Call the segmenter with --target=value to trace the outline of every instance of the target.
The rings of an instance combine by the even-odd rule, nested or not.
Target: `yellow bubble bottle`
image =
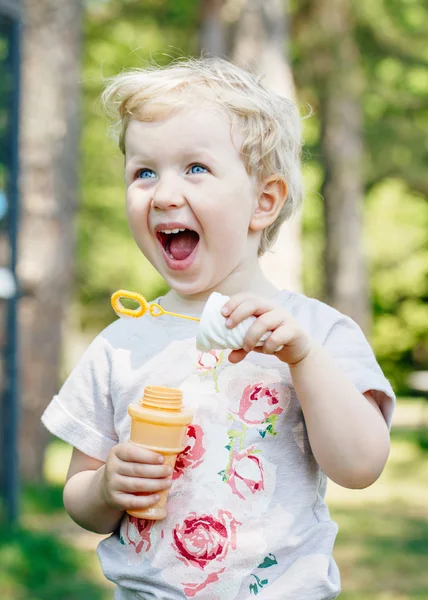
[[[152,451],[162,454],[165,458],[165,464],[174,469],[177,455],[184,450],[187,428],[193,417],[192,413],[183,407],[183,395],[181,390],[169,387],[153,386],[146,386],[143,397],[139,402],[129,405],[128,412],[132,419],[130,441]],[[127,511],[131,516],[151,520],[160,520],[165,518],[167,513],[166,506],[169,490],[159,492],[160,500],[154,505],[145,509]]]

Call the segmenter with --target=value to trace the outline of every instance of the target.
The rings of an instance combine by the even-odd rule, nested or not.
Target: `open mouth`
[[[188,229],[175,229],[171,230],[161,231],[157,232],[157,237],[169,258],[178,261],[183,261],[191,255],[199,243],[199,234],[195,231]]]

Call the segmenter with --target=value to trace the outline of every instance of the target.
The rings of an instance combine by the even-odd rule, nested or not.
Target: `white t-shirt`
[[[147,315],[137,319],[119,319],[96,337],[42,417],[43,423],[54,434],[90,456],[105,461],[112,447],[129,439],[130,423],[127,406],[141,398],[144,387],[150,385],[178,387],[183,390],[185,403],[195,412],[193,423],[189,426],[186,449],[177,461],[173,483],[168,499],[168,516],[164,521],[150,522],[125,515],[119,529],[99,545],[98,552],[105,575],[117,584],[115,599],[172,600],[194,598],[198,600],[244,600],[256,595],[263,600],[324,600],[336,598],[340,591],[340,577],[332,552],[337,530],[324,501],[327,479],[316,463],[311,450],[301,408],[293,387],[288,366],[272,356],[252,353],[241,363],[233,366],[227,359],[228,351],[198,352],[195,343],[197,323],[166,316],[154,318]],[[395,397],[359,327],[350,319],[324,304],[299,294],[283,291],[276,297],[315,341],[323,345],[345,372],[360,392],[372,391],[388,424],[391,420]]]

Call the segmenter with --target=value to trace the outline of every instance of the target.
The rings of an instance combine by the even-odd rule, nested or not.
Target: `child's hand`
[[[116,445],[112,448],[105,465],[103,481],[103,490],[106,501],[113,508],[121,510],[135,510],[144,509],[155,504],[160,499],[155,493],[169,488],[171,484],[172,468],[162,464],[163,459],[161,455],[128,442]]]
[[[230,362],[237,363],[244,359],[247,354],[251,351],[261,352],[267,354],[273,354],[290,365],[295,365],[307,356],[312,346],[311,338],[302,330],[297,322],[285,309],[271,301],[248,293],[242,293],[231,297],[222,310],[223,316],[227,318],[226,325],[230,328],[236,327],[240,322],[249,317],[253,316],[258,318],[250,327],[244,340],[243,350],[233,350],[229,356]],[[262,346],[255,347],[262,336],[268,331],[272,332]]]

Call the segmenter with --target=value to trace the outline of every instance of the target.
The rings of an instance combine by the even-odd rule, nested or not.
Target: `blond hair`
[[[125,155],[125,134],[130,120],[153,121],[163,115],[203,99],[215,108],[224,112],[229,118],[232,126],[237,125],[242,136],[241,154],[248,174],[256,177],[259,182],[272,175],[280,175],[286,182],[288,191],[286,200],[276,220],[262,232],[258,253],[260,257],[274,242],[278,235],[281,224],[297,210],[301,203],[303,194],[301,176],[300,156],[302,143],[299,113],[294,103],[267,90],[261,83],[259,78],[223,59],[215,58],[190,59],[175,61],[164,67],[152,64],[146,68],[126,71],[108,80],[108,84],[102,95],[103,104],[107,111],[116,121],[112,129],[116,134],[120,149]]]

